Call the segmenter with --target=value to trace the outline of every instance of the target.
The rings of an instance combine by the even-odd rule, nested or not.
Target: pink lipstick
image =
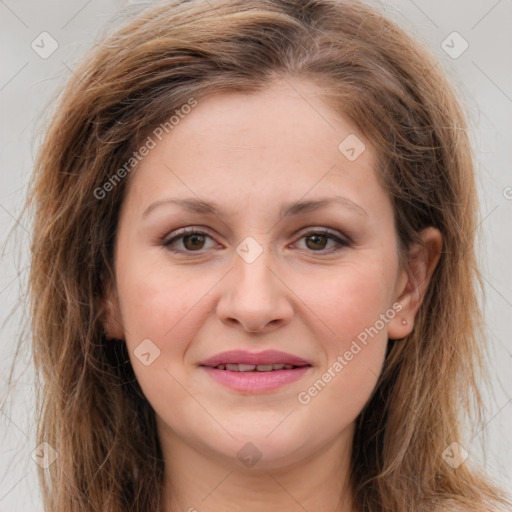
[[[269,350],[257,353],[240,350],[234,350],[218,354],[204,361],[200,364],[214,380],[236,391],[254,393],[272,391],[301,378],[312,366],[308,361],[297,356],[274,350]]]

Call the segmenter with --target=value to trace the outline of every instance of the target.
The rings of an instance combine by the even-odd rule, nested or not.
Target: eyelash
[[[337,252],[343,248],[349,247],[351,246],[351,242],[338,236],[330,231],[323,229],[309,231],[303,234],[300,239],[313,235],[319,235],[326,236],[328,239],[336,241],[339,246],[328,249],[324,249],[316,251],[312,250],[310,251],[314,253],[329,254]],[[203,250],[193,251],[172,249],[170,246],[173,242],[190,235],[204,235],[211,238],[207,233],[193,228],[185,228],[182,230],[177,232],[173,237],[162,242],[162,246],[175,253],[199,253]]]

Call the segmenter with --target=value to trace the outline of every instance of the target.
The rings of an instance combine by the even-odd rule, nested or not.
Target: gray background
[[[492,393],[486,390],[486,426],[464,447],[469,453],[469,461],[485,463],[490,474],[507,489],[512,489],[512,329],[509,320],[512,316],[512,272],[510,268],[512,243],[512,65],[512,0],[400,0],[376,4],[408,31],[432,48],[451,77],[469,117],[478,162],[478,181],[481,203],[481,271],[486,287],[487,300],[484,305],[491,350]],[[85,51],[94,44],[106,22],[128,3],[123,0],[70,0],[66,1],[0,0],[0,103],[2,115],[0,119],[0,243],[3,249],[0,266],[0,396],[6,391],[7,375],[22,322],[26,320],[26,313],[14,306],[22,298],[27,276],[29,226],[15,222],[23,201],[40,135],[37,123],[43,118],[49,102]],[[36,475],[36,464],[30,455],[35,448],[33,429],[33,376],[30,364],[30,345],[25,343],[17,367],[17,385],[0,417],[0,511],[42,510]],[[45,30],[58,42],[58,50],[43,59],[30,46]],[[465,45],[464,40],[470,47],[455,59]],[[12,235],[7,241],[7,234],[12,228]]]

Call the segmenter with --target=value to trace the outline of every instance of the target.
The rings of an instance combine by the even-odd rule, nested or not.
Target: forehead
[[[383,194],[376,177],[374,152],[369,141],[351,125],[349,121],[326,105],[322,99],[324,91],[309,82],[281,80],[273,83],[260,92],[248,94],[233,92],[217,94],[200,100],[189,114],[181,116],[178,122],[155,145],[138,165],[131,178],[131,196],[143,202],[156,198],[166,191],[180,192],[183,197],[196,196],[200,199],[215,198],[216,203],[230,202],[230,198],[250,200],[252,205],[265,205],[264,196],[268,198],[308,199],[331,192],[346,192],[355,196]]]

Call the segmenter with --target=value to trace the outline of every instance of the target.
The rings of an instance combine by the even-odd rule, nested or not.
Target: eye
[[[204,239],[207,238],[212,238],[204,232],[191,228],[185,228],[177,233],[172,238],[165,240],[162,244],[163,246],[176,253],[191,252],[196,252],[203,249]],[[185,250],[172,248],[172,247],[179,239],[183,239],[183,243]]]
[[[177,253],[185,253],[198,252],[204,249],[205,238],[211,238],[207,233],[193,228],[185,228],[176,233],[173,237],[163,241],[162,245],[171,251]],[[306,247],[314,252],[321,253],[330,253],[338,251],[343,247],[348,247],[351,245],[349,241],[344,239],[332,232],[324,229],[312,230],[304,234],[299,240],[306,239]],[[182,242],[184,249],[172,247],[179,241]],[[334,242],[334,246],[327,249],[325,247],[329,240]]]
[[[324,229],[312,230],[304,234],[300,239],[306,239],[306,246],[315,252],[326,252],[330,253],[338,251],[343,247],[350,247],[350,242],[329,231]],[[334,241],[334,247],[325,250],[325,246],[328,241]]]

